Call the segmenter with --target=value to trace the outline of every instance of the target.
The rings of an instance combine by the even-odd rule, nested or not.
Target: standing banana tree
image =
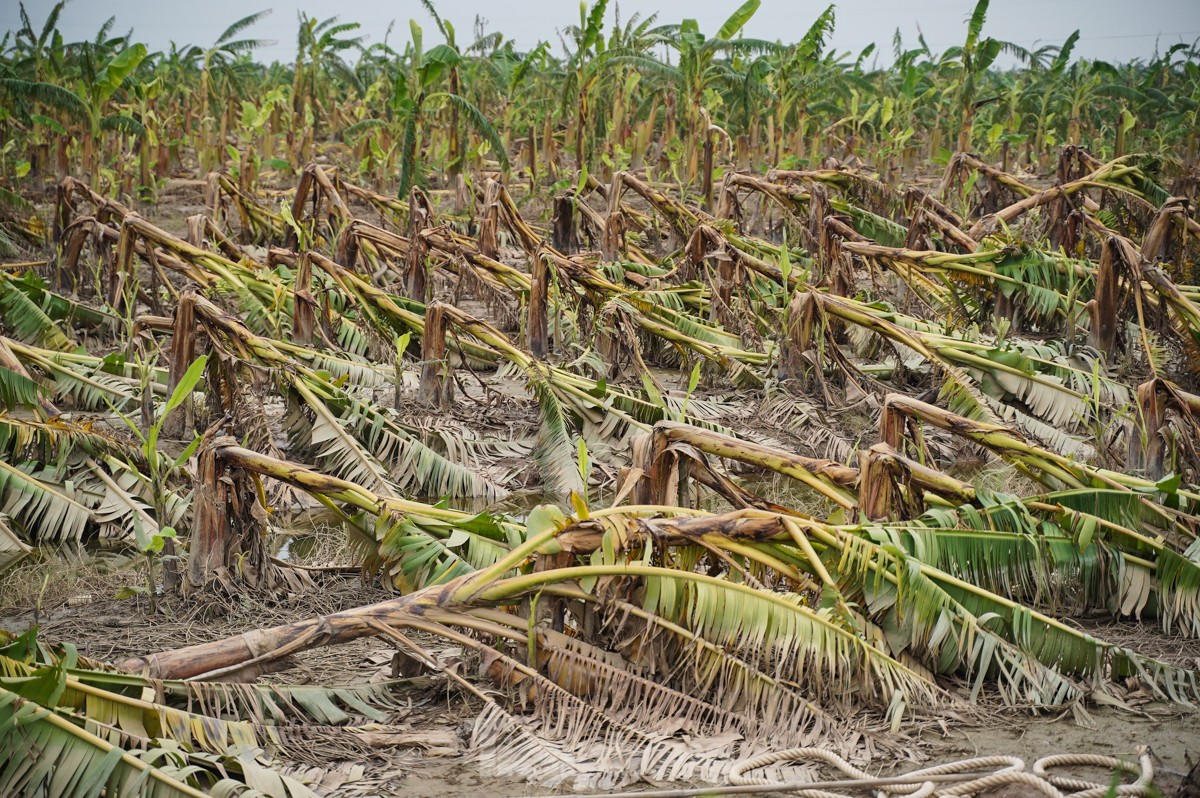
[[[292,95],[294,116],[292,130],[301,131],[297,147],[300,163],[308,159],[312,143],[319,134],[322,112],[329,112],[322,102],[329,95],[334,76],[345,85],[361,91],[357,74],[344,59],[342,53],[361,47],[362,36],[344,37],[342,35],[359,29],[359,23],[338,23],[336,15],[319,22],[300,11],[296,58],[293,75]]]
[[[460,68],[464,65],[465,59],[456,42],[455,30],[452,24],[440,16],[431,0],[422,0],[422,5],[433,18],[445,40],[444,45],[456,55],[446,65],[449,94],[462,96]],[[451,102],[447,147],[447,169],[452,179],[462,172],[462,144],[459,128],[459,107]]]
[[[0,64],[0,77],[19,77],[36,82],[59,82],[64,64],[64,47],[61,33],[56,26],[65,4],[65,0],[60,0],[50,11],[40,31],[35,28],[22,2],[19,6],[22,25],[12,37],[12,46],[7,63]],[[42,110],[36,102],[24,102],[25,108],[16,103],[10,110],[11,117],[29,125],[31,135],[29,159],[32,172],[35,176],[45,168],[44,163],[49,160],[50,141],[58,140],[58,167],[61,177],[66,171],[66,131],[54,120],[41,116],[38,112]],[[31,122],[42,121],[40,129]],[[0,114],[8,120],[9,114]],[[8,38],[7,33],[4,40],[7,46]]]
[[[761,0],[747,0],[722,25],[715,36],[710,38],[701,32],[695,19],[685,19],[679,26],[668,26],[658,34],[657,40],[676,51],[679,59],[677,67],[672,67],[641,58],[640,64],[665,79],[677,95],[687,156],[687,177],[692,180],[698,172],[700,154],[711,133],[711,101],[707,94],[710,89],[724,88],[736,83],[738,76],[729,63],[717,60],[718,55],[739,56],[783,51],[782,45],[760,39],[736,38],[761,5]]]
[[[957,99],[960,112],[960,128],[958,136],[958,150],[962,152],[971,151],[974,118],[980,103],[976,100],[979,84],[1001,51],[1007,48],[1014,49],[1012,45],[990,37],[981,38],[990,0],[978,0],[968,22],[966,39],[961,47],[950,48],[943,56],[943,63],[953,66],[961,73],[958,78]]]
[[[1031,145],[1034,152],[1044,153],[1047,145],[1047,136],[1055,119],[1054,108],[1064,74],[1069,64],[1071,55],[1079,37],[1079,31],[1075,30],[1058,49],[1049,64],[1043,67],[1036,61],[1031,61],[1031,69],[1033,80],[1030,90],[1025,96],[1033,107],[1028,110],[1029,115],[1035,120],[1035,134]]]
[[[804,138],[810,115],[809,106],[827,88],[833,89],[831,77],[840,73],[821,57],[827,41],[833,32],[836,20],[834,5],[829,5],[816,19],[799,42],[779,57],[779,64],[771,78],[772,87],[779,100],[773,105],[774,115],[770,120],[772,161],[777,164],[782,159],[785,146],[785,133],[791,133],[796,145],[785,148],[801,156],[805,153]],[[758,116],[747,109],[747,113],[752,120]]]
[[[394,85],[392,103],[403,119],[403,136],[401,146],[401,167],[398,194],[401,198],[406,198],[411,188],[423,182],[423,168],[420,160],[426,125],[432,115],[444,108],[450,108],[454,120],[460,115],[489,145],[503,169],[509,168],[509,161],[503,140],[484,114],[464,96],[452,90],[438,91],[437,88],[444,77],[455,75],[463,60],[461,54],[448,44],[442,44],[418,55],[419,65],[409,77],[399,73]],[[419,27],[413,22],[415,42],[419,41]],[[454,78],[451,87],[458,82]]]
[[[40,32],[36,30],[28,16],[24,3],[19,3],[19,9],[22,25],[17,31],[14,37],[15,50],[14,55],[15,66],[34,80],[39,81],[49,76],[56,61],[61,61],[62,38],[57,26],[58,20],[66,4],[66,0],[61,0],[52,7]]]
[[[589,162],[589,155],[586,149],[589,114],[589,93],[597,75],[594,58],[602,52],[603,45],[602,28],[608,0],[597,0],[589,11],[585,2],[580,2],[580,25],[575,31],[576,48],[568,56],[560,101],[562,115],[567,116],[571,104],[575,106],[574,112],[575,154],[577,168],[585,169]]]
[[[224,143],[213,135],[213,128],[224,130],[210,120],[210,106],[215,104],[225,115],[225,101],[229,95],[228,82],[239,58],[272,43],[265,39],[234,39],[238,35],[270,14],[272,10],[268,9],[246,16],[234,22],[219,36],[211,47],[203,50],[193,46],[186,55],[188,59],[199,63],[200,75],[200,109],[199,116],[201,140],[200,147],[201,171],[206,172],[214,168],[220,157],[218,144]]]
[[[140,121],[130,115],[113,111],[110,105],[118,91],[148,55],[145,45],[136,42],[106,58],[97,69],[86,69],[81,87],[72,90],[56,83],[8,78],[0,79],[0,89],[17,99],[39,102],[60,112],[65,118],[67,128],[75,130],[75,135],[82,145],[83,170],[88,174],[93,188],[98,188],[100,178],[97,148],[105,131],[140,134],[143,130]]]

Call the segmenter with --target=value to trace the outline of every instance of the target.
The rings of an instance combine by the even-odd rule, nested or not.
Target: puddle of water
[[[136,560],[139,555],[135,547],[128,543],[109,541],[93,540],[84,543],[82,547],[76,547],[72,545],[54,546],[36,546],[29,552],[0,557],[0,577],[11,567],[27,562],[31,559],[44,561],[59,557],[76,561],[102,573],[121,570]]]
[[[317,542],[317,536],[310,534],[297,535],[285,533],[278,533],[272,536],[271,554],[281,561],[288,561],[294,559],[304,559],[310,556]]]
[[[40,580],[44,569],[55,575],[52,579],[77,569],[93,574],[113,574],[127,570],[141,561],[141,556],[133,545],[119,542],[91,540],[80,547],[74,545],[36,546],[29,551],[0,555],[0,584],[18,571],[27,570],[35,572]]]

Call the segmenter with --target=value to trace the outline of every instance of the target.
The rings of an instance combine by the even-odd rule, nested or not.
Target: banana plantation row
[[[749,169],[816,167],[824,156],[866,159],[889,177],[960,151],[977,152],[1005,166],[1050,167],[1056,146],[1082,145],[1103,159],[1139,152],[1194,162],[1200,145],[1200,66],[1195,45],[1176,44],[1128,65],[1072,58],[1080,33],[1033,50],[985,35],[988,0],[980,0],[970,17],[962,44],[939,53],[895,34],[886,53],[872,46],[854,55],[828,46],[838,18],[832,4],[793,43],[747,38],[742,33],[761,1],[746,0],[716,32],[701,32],[693,19],[674,23],[636,14],[605,29],[608,0],[581,7],[578,23],[564,28],[560,48],[545,41],[526,51],[479,20],[465,36],[427,0],[422,2],[435,27],[429,38],[416,20],[410,20],[406,37],[392,29],[370,36],[355,22],[299,16],[294,64],[254,61],[255,52],[270,43],[254,36],[267,10],[235,21],[213,44],[182,44],[154,53],[110,18],[91,40],[68,42],[57,27],[67,4],[58,2],[39,25],[21,6],[21,27],[0,39],[0,137],[7,143],[0,158],[0,187],[7,205],[57,175],[76,174],[107,194],[151,197],[171,174],[227,169],[248,187],[262,172],[294,175],[326,141],[335,140],[351,149],[349,176],[404,197],[410,185],[443,183],[493,162],[504,169],[522,168],[535,180],[559,181],[583,166],[610,178],[612,171],[644,168],[698,191],[722,161]]]
[[[1197,664],[1159,644],[1200,638],[1200,222],[1196,217],[1195,52],[1116,69],[1070,61],[1071,41],[1009,73],[989,69],[1005,45],[981,35],[987,3],[976,6],[964,45],[938,58],[921,48],[881,72],[824,50],[833,11],[789,48],[737,37],[758,3],[745,3],[715,35],[638,19],[603,37],[601,1],[568,33],[571,55],[518,54],[496,34],[459,49],[452,25],[434,15],[445,44],[363,48],[351,66],[354,27],[303,19],[295,69],[255,66],[242,19],[215,46],[148,56],[126,37],[65,46],[55,28],[59,4],[41,33],[27,23],[1,61],[8,106],[6,261],[0,272],[0,554],[32,560],[48,549],[124,540],[140,559],[129,615],[241,595],[320,594],[323,574],[271,556],[270,537],[298,509],[322,508],[348,536],[343,558],[396,592],[389,600],[117,662],[98,662],[32,629],[0,632],[0,794],[309,795],[314,790],[282,767],[300,732],[385,722],[400,700],[396,681],[345,687],[256,683],[256,677],[307,650],[376,635],[476,703],[470,746],[489,773],[588,790],[651,781],[723,782],[762,751],[817,746],[858,762],[920,756],[911,732],[925,718],[970,717],[984,701],[1037,711],[1200,701]],[[157,189],[195,192],[195,213],[174,221],[150,200]],[[459,647],[479,665],[478,677],[440,664],[430,640]],[[670,65],[651,56],[659,43],[676,52]],[[936,174],[928,164],[957,141]]]
[[[278,657],[364,635],[385,635],[432,663],[405,631],[434,633],[479,652],[495,682],[538,696],[522,710],[487,695],[474,744],[498,768],[551,783],[612,784],[640,777],[717,777],[754,745],[826,745],[848,753],[908,718],[990,695],[1018,705],[1056,706],[1140,687],[1160,699],[1187,703],[1200,697],[1197,671],[1103,640],[1064,618],[1136,618],[1168,635],[1200,635],[1195,376],[1200,348],[1200,289],[1191,283],[1196,223],[1186,199],[1171,196],[1126,159],[1102,164],[1080,149],[1065,149],[1055,186],[1037,190],[971,156],[956,156],[939,191],[891,189],[856,169],[729,174],[712,215],[625,171],[606,185],[589,178],[555,200],[551,226],[525,219],[507,188],[491,178],[467,198],[468,215],[441,214],[417,187],[403,203],[310,163],[289,203],[272,209],[219,173],[206,180],[206,212],[189,218],[181,239],[69,177],[59,186],[52,233],[58,243],[51,275],[5,273],[3,280],[3,495],[8,548],[127,536],[147,555],[147,593],[316,589],[309,576],[267,556],[265,530],[305,493],[334,511],[352,533],[365,568],[402,591],[394,601],[118,664],[136,680],[17,638],[4,659],[13,676],[49,672],[87,686],[53,699],[82,725],[56,723],[46,735],[82,735],[100,689],[118,726],[159,717],[153,737],[185,734],[161,719],[222,714],[181,693],[122,712],[148,680],[249,676]],[[456,502],[530,488],[561,498],[521,517],[450,509]],[[666,716],[703,735],[736,731],[740,742],[702,756],[652,729]],[[965,452],[1004,466],[1005,492],[953,473]],[[779,501],[755,494],[736,472],[784,474],[800,487]],[[232,739],[178,740],[180,762],[227,754]],[[940,199],[961,194],[987,214],[963,219]],[[10,685],[8,712],[34,707],[21,679]],[[855,433],[830,420],[853,411],[868,421]],[[62,756],[79,755],[75,738],[60,741]],[[109,749],[90,739],[97,764]],[[782,244],[757,235],[782,230]]]

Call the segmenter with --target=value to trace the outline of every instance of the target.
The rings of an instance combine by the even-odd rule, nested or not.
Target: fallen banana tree
[[[1200,698],[1200,674],[1098,639],[1047,613],[1072,594],[1083,609],[1140,613],[1150,602],[1184,628],[1198,629],[1196,568],[1181,573],[1121,550],[1119,536],[1094,531],[1089,547],[1063,528],[1036,519],[1043,507],[1060,508],[1040,518],[1078,519],[1065,496],[1039,498],[1032,507],[958,487],[975,503],[931,512],[912,521],[839,525],[782,512],[747,509],[721,515],[649,504],[591,510],[578,501],[574,518],[545,505],[518,524],[381,497],[345,481],[219,441],[209,451],[222,466],[276,479],[374,516],[379,555],[394,554],[393,574],[428,560],[421,550],[391,543],[397,523],[447,553],[476,539],[491,541],[491,561],[471,564],[458,557],[409,581],[417,590],[378,604],[126,661],[121,668],[161,678],[246,677],[292,653],[370,635],[381,635],[436,671],[436,660],[407,632],[429,632],[479,653],[486,675],[522,695],[537,695],[530,717],[449,672],[438,671],[485,703],[473,742],[490,764],[508,773],[520,768],[547,783],[606,784],[672,771],[712,778],[760,741],[804,741],[846,746],[828,719],[850,715],[870,729],[872,713],[899,729],[905,716],[995,693],[1009,702],[1056,706],[1095,692],[1117,694],[1126,679],[1136,680],[1161,699],[1185,702]],[[699,757],[651,730],[667,716],[704,736],[736,731],[739,741]],[[1008,558],[977,557],[983,536],[1012,552]],[[675,439],[729,454],[731,443],[677,435]],[[787,469],[779,459],[743,448],[739,458]],[[596,759],[627,763],[602,778]],[[1026,518],[1030,533],[1004,519]],[[1067,575],[1084,593],[1060,583]]]
[[[815,460],[675,422],[658,422],[650,437],[634,443],[634,461],[644,477],[637,484],[636,501],[666,503],[687,495],[682,489],[689,478],[698,480],[737,506],[765,509],[812,521],[810,516],[769,504],[714,472],[700,453],[737,461],[796,479],[827,500],[840,517],[855,511],[863,522],[911,522],[911,526],[893,526],[914,535],[936,529],[911,551],[943,551],[938,540],[969,543],[961,561],[947,560],[955,573],[969,573],[971,582],[985,581],[995,593],[1041,601],[1053,596],[1049,606],[1076,601],[1087,611],[1118,615],[1139,614],[1149,606],[1166,632],[1200,637],[1200,568],[1190,556],[1189,542],[1161,528],[1177,501],[1172,486],[1151,488],[1145,481],[1118,475],[1093,473],[1090,485],[1074,485],[1024,497],[977,488],[903,454],[897,446],[882,442],[860,452],[858,469]],[[1021,468],[1038,468],[1040,453],[1002,428],[979,424],[903,397],[891,397],[885,404],[881,420],[884,441],[911,436],[905,450],[921,449],[922,430],[906,422],[915,418],[933,423],[997,449]],[[1015,553],[1016,560],[995,559],[985,553],[988,542],[1007,538],[1029,544],[1029,551]],[[1080,592],[1056,582],[1055,574],[1098,568],[1082,579],[1090,588]],[[1053,556],[1055,566],[1035,565],[1040,556]],[[1182,519],[1194,519],[1194,512],[1184,511]],[[996,567],[1004,576],[988,575]]]
[[[303,735],[316,729],[341,733],[353,741],[352,723],[366,721],[385,724],[399,704],[394,693],[398,681],[331,688],[303,685],[256,686],[197,681],[157,680],[115,672],[112,668],[79,656],[72,647],[53,648],[38,640],[33,630],[18,637],[0,631],[0,753],[8,762],[29,761],[30,746],[36,746],[41,768],[6,768],[0,776],[0,788],[7,794],[33,793],[41,786],[57,795],[71,792],[187,796],[254,793],[278,798],[310,798],[316,795],[304,782],[277,769],[281,753],[294,758],[303,744]]]

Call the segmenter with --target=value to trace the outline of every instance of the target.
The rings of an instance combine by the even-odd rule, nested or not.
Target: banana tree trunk
[[[419,398],[423,403],[438,409],[448,409],[452,403],[454,394],[453,372],[446,351],[446,337],[449,320],[446,315],[446,306],[436,301],[429,304],[426,309],[424,333],[422,337],[422,364],[420,377]]]
[[[338,644],[379,633],[379,624],[402,628],[405,621],[439,605],[439,598],[448,597],[456,585],[451,583],[411,593],[395,599],[266,629],[250,631],[230,638],[126,660],[117,667],[128,672],[143,672],[154,678],[186,679],[201,676],[248,679],[269,669],[269,664],[292,654],[322,646]]]
[[[1157,481],[1176,468],[1176,464],[1168,459],[1168,453],[1178,449],[1195,453],[1196,442],[1200,439],[1200,396],[1184,392],[1175,385],[1160,378],[1154,378],[1139,386],[1136,394],[1139,413],[1128,423],[1126,468],[1131,472],[1139,472],[1149,479]],[[1168,410],[1178,413],[1184,429],[1192,432],[1191,441],[1181,441],[1172,424],[1168,423]]]
[[[297,269],[294,283],[293,334],[296,342],[307,347],[312,343],[315,320],[316,302],[311,292],[312,272],[311,260],[307,252],[301,252],[297,258]]]
[[[531,194],[535,192],[538,177],[537,166],[538,151],[537,147],[536,130],[534,126],[530,125],[528,132],[528,147],[527,145],[530,188]]]
[[[965,106],[963,110],[963,121],[960,129],[957,148],[959,152],[969,152],[971,148],[973,133],[973,125],[974,117],[976,112],[974,104],[970,103]]]
[[[586,97],[581,86],[581,93],[578,103],[575,124],[575,146],[576,168],[580,170],[584,169],[588,162],[585,146],[587,115],[588,111]]]
[[[552,227],[552,240],[554,248],[565,255],[572,255],[575,250],[574,221],[574,202],[570,196],[561,195],[554,198],[553,206]]]
[[[266,541],[266,511],[259,502],[255,476],[244,469],[234,468],[218,453],[233,442],[233,438],[221,438],[202,449],[199,456],[193,505],[194,512],[186,574],[182,586],[186,595],[218,586],[225,590],[250,589],[270,589],[285,584],[280,578],[285,570],[271,562]],[[297,572],[287,569],[292,588],[307,580]]]
[[[499,253],[499,191],[497,182],[489,178],[485,184],[482,211],[479,223],[478,247],[480,254],[487,258],[496,259]]]
[[[448,136],[448,146],[449,174],[451,181],[462,172],[462,150],[459,127],[459,111],[457,105],[451,105],[450,114],[450,122]],[[457,95],[461,94],[459,75],[457,67],[451,69],[449,83],[450,94]]]
[[[96,132],[92,131],[83,133],[82,142],[82,163],[84,171],[87,176],[89,187],[94,191],[99,189],[99,173],[97,168],[96,145]]]
[[[545,257],[535,257],[532,261],[532,276],[527,311],[527,336],[530,353],[536,358],[544,358],[548,350],[548,314],[549,284],[551,276],[549,259]]]
[[[702,207],[707,212],[711,212],[712,207],[713,189],[714,147],[714,132],[710,129],[704,133],[703,152],[703,182],[702,187],[703,203]]]
[[[145,199],[153,199],[155,192],[155,182],[152,176],[152,156],[151,147],[148,137],[144,135],[140,137],[138,159],[140,195]]]
[[[659,421],[655,426],[652,434],[655,440],[646,454],[649,459],[639,464],[651,478],[650,493],[642,497],[643,502],[658,503],[666,499],[663,486],[668,482],[659,469],[659,460],[669,444],[684,444],[711,455],[735,460],[797,479],[832,502],[847,509],[854,509],[856,503],[850,488],[858,483],[859,470],[840,465],[832,461],[810,458],[679,422]]]
[[[1105,242],[1100,263],[1096,271],[1096,286],[1093,298],[1085,304],[1090,318],[1090,324],[1088,344],[1110,357],[1116,348],[1118,333],[1123,321],[1118,318],[1119,285],[1120,277],[1118,273],[1115,246],[1111,239]]]

